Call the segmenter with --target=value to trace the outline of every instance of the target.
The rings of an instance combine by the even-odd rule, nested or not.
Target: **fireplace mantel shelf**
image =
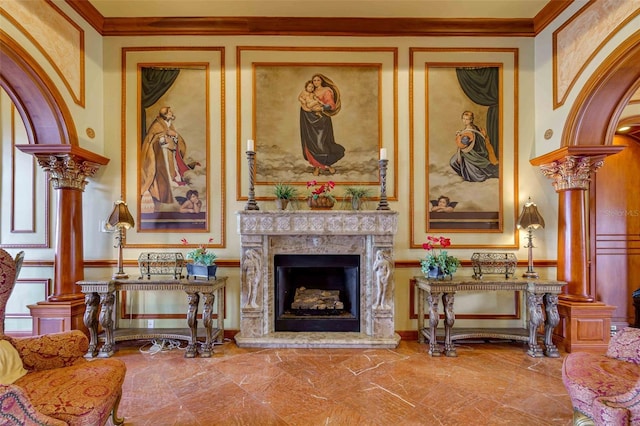
[[[238,212],[238,233],[249,235],[287,235],[296,234],[300,235],[321,234],[344,235],[372,235],[395,234],[397,230],[397,219],[398,213],[394,211],[372,211],[326,210],[320,211],[306,210],[298,211],[246,211]]]

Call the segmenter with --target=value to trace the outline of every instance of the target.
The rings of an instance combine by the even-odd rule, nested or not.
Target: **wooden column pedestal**
[[[558,303],[558,312],[560,316],[560,323],[554,332],[554,340],[557,346],[562,343],[566,352],[581,351],[600,353],[605,353],[607,349],[610,337],[611,319],[615,307],[598,302],[576,302],[564,300],[561,298]]]
[[[57,301],[53,302],[47,301],[41,301],[34,305],[28,305],[32,318],[32,335],[38,335],[74,330],[80,330],[87,334],[89,333],[84,324],[83,320],[85,309],[85,304],[84,297],[64,301]]]
[[[557,269],[558,279],[568,283],[565,293],[559,296],[558,311],[561,320],[554,332],[554,339],[563,344],[567,352],[577,351],[606,352],[610,336],[611,319],[615,307],[607,305],[596,300],[588,269],[587,213],[586,198],[592,174],[602,167],[605,158],[621,151],[625,147],[597,145],[565,145],[559,149],[531,160],[531,164],[539,166],[542,173],[553,180],[552,184],[559,196],[558,227],[558,259]]]
[[[86,178],[95,174],[101,165],[107,165],[109,159],[79,147],[76,138],[68,143],[47,144],[35,143],[16,146],[22,151],[35,157],[44,171],[48,173],[52,188],[56,190],[58,195],[57,206],[56,243],[54,267],[53,293],[44,301],[28,306],[32,317],[32,335],[38,335],[78,329],[88,333],[83,321],[85,307],[84,296],[75,282],[84,279],[82,194],[88,182]]]

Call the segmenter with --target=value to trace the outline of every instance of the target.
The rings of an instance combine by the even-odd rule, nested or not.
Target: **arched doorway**
[[[25,127],[29,144],[17,146],[21,151],[34,155],[43,169],[48,172],[53,188],[57,190],[56,229],[53,292],[48,300],[29,306],[33,320],[32,333],[41,334],[76,329],[84,329],[82,318],[84,310],[84,297],[75,284],[79,280],[84,279],[82,193],[87,182],[86,177],[94,174],[100,166],[108,163],[108,159],[78,147],[78,138],[71,114],[56,86],[29,53],[4,33],[0,31],[0,84],[9,96],[22,119]],[[29,261],[24,259],[27,266]]]
[[[556,332],[563,341],[568,352],[574,349],[604,351],[608,342],[612,313],[617,308],[597,300],[593,272],[597,266],[594,261],[606,261],[594,258],[589,241],[594,239],[594,207],[598,202],[595,187],[589,180],[593,180],[597,170],[605,163],[606,157],[622,151],[623,147],[612,143],[618,122],[624,108],[640,83],[640,32],[637,32],[614,50],[601,64],[579,93],[569,113],[562,137],[562,148],[532,160],[532,164],[541,166],[543,173],[552,178],[559,196],[558,229],[558,278],[568,282],[567,293],[560,296],[559,308],[561,323]],[[588,194],[589,204],[587,208],[585,194]]]
[[[2,66],[0,70],[0,85],[8,94],[24,122],[30,144],[61,144],[78,145],[78,140],[75,128],[69,111],[60,94],[51,80],[33,58],[13,40],[0,31],[0,62]]]

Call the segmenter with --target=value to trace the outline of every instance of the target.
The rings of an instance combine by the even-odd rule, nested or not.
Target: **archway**
[[[640,31],[635,33],[613,51],[596,70],[579,93],[569,113],[562,136],[561,148],[532,160],[532,164],[540,166],[543,173],[554,180],[553,184],[559,196],[558,227],[558,279],[568,282],[566,294],[561,295],[558,307],[562,323],[556,330],[556,336],[562,339],[566,350],[588,350],[601,351],[606,350],[614,307],[596,300],[591,273],[596,263],[588,264],[595,259],[589,256],[591,248],[587,236],[594,228],[592,210],[597,198],[594,186],[589,183],[597,170],[603,165],[606,157],[620,152],[625,147],[612,144],[618,122],[624,108],[640,83]],[[592,207],[587,215],[587,195]]]
[[[10,98],[23,121],[29,144],[16,146],[22,151],[34,155],[43,169],[49,173],[49,179],[57,193],[56,230],[56,241],[54,265],[53,294],[45,301],[29,306],[33,320],[32,333],[41,334],[83,328],[84,297],[75,283],[84,278],[82,198],[87,176],[93,176],[100,166],[108,163],[109,159],[80,148],[76,131],[71,114],[56,86],[32,56],[5,33],[0,30],[0,84]]]
[[[584,86],[573,105],[566,122],[562,137],[562,146],[589,145],[606,145],[611,144],[622,111],[637,88],[640,84],[640,31],[638,31],[611,53]]]
[[[63,144],[78,145],[78,139],[71,115],[59,92],[44,71],[26,51],[4,33],[0,31],[0,62],[2,66],[0,70],[0,85],[8,94],[24,122],[30,144]]]

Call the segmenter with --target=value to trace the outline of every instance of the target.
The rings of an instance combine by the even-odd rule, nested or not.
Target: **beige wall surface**
[[[389,167],[397,181],[397,201],[391,201],[391,208],[399,212],[399,227],[395,245],[395,260],[401,265],[395,270],[396,311],[396,330],[407,331],[416,329],[416,321],[408,318],[411,311],[409,279],[421,273],[417,262],[425,253],[421,248],[411,248],[412,232],[424,240],[427,235],[422,221],[412,224],[411,217],[424,215],[422,205],[411,204],[410,186],[412,157],[411,142],[417,140],[410,123],[425,121],[425,116],[415,113],[411,118],[411,82],[410,53],[411,48],[441,48],[446,61],[447,49],[517,49],[519,61],[512,72],[517,74],[518,86],[513,88],[519,113],[507,125],[518,141],[513,163],[505,169],[505,178],[518,186],[503,196],[503,210],[512,213],[518,211],[529,196],[535,201],[546,222],[546,227],[535,232],[534,258],[554,262],[557,254],[557,197],[549,181],[529,163],[529,159],[559,148],[563,122],[581,84],[575,85],[563,107],[553,110],[552,45],[551,35],[579,6],[572,6],[536,38],[501,37],[366,37],[209,36],[151,37],[101,37],[63,2],[59,7],[85,31],[86,105],[81,107],[75,103],[73,95],[36,45],[8,20],[0,16],[0,27],[34,57],[56,85],[71,111],[80,141],[80,146],[112,159],[90,181],[83,195],[84,255],[86,260],[106,262],[116,257],[112,234],[101,231],[100,226],[110,211],[113,202],[120,197],[124,175],[136,174],[135,162],[127,162],[126,174],[122,168],[123,108],[123,82],[135,77],[122,68],[123,48],[169,48],[166,53],[156,53],[154,60],[172,62],[174,51],[189,47],[224,48],[224,91],[213,109],[224,112],[224,129],[209,128],[212,143],[223,143],[225,149],[211,145],[222,157],[216,158],[226,184],[221,206],[221,217],[213,226],[223,229],[226,239],[224,246],[214,249],[221,260],[237,261],[241,255],[235,213],[244,208],[246,200],[239,199],[237,182],[249,180],[237,166],[246,162],[244,155],[246,140],[251,136],[252,118],[239,109],[237,77],[249,69],[237,69],[236,50],[239,46],[266,46],[296,49],[307,47],[396,48],[398,53],[396,107],[397,113],[391,134],[395,151]],[[506,251],[514,253],[520,261],[527,258],[523,234],[514,233],[513,219],[502,233],[448,234],[454,244],[449,253],[467,261],[475,251]],[[512,299],[496,294],[481,298],[466,296],[460,298],[457,311],[463,313],[483,313],[489,305],[496,314],[513,311]],[[7,215],[4,199],[11,186],[4,170],[12,164],[10,142],[2,130],[2,202],[0,242],[15,251],[10,245],[21,237],[6,228]],[[239,329],[239,269],[232,267],[221,267],[218,274],[228,276],[226,329]],[[203,234],[174,232],[138,235],[134,229],[130,231],[132,241],[159,245],[165,250],[181,250],[179,240],[184,237],[194,241],[204,240]],[[165,311],[158,299],[139,297],[127,301],[129,309],[149,314]],[[616,48],[638,25],[633,20],[602,48],[602,56]],[[53,261],[52,248],[26,248],[28,260]],[[23,278],[52,278],[52,272],[49,267],[26,267]],[[473,326],[509,327],[523,325],[523,320],[483,320]],[[108,276],[113,271],[106,267],[87,267],[84,274],[88,279]],[[124,251],[125,260],[132,261],[149,248],[127,247]],[[135,189],[127,178],[126,187],[129,206],[135,206]],[[582,73],[580,79],[587,78],[602,59],[598,56]],[[555,267],[537,268],[543,276],[555,278]],[[275,209],[274,201],[259,201],[260,209]],[[251,104],[251,93],[242,91],[242,105]],[[56,215],[54,190],[50,206],[52,217]],[[475,244],[475,248],[456,248],[456,243]],[[2,129],[11,124],[6,122],[7,114],[2,110]],[[542,137],[548,128],[554,131],[550,140]],[[463,268],[458,274],[471,276],[471,268]],[[138,276],[137,268],[126,268],[129,275]],[[42,217],[38,214],[36,228],[42,229]],[[474,320],[459,320],[456,324],[467,325]],[[38,187],[40,198],[45,189]],[[290,125],[298,126],[295,117]],[[414,187],[415,192],[425,188]]]

